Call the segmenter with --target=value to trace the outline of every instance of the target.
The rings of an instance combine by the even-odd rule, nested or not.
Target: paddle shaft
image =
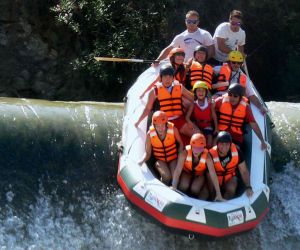
[[[124,62],[141,63],[152,63],[155,61],[153,60],[134,59],[121,58],[107,57],[95,57],[93,58],[97,61],[101,61],[118,62]]]

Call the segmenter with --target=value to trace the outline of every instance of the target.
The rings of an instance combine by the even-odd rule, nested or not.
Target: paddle
[[[142,63],[152,63],[155,61],[153,60],[134,59],[122,58],[106,57],[95,57],[93,58],[97,61],[101,61],[118,62],[125,62]]]
[[[249,75],[249,74],[246,61],[246,54],[245,56],[244,63],[243,64],[244,70],[248,78],[250,78]]]

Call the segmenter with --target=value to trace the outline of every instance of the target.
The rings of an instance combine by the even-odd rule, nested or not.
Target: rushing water
[[[0,223],[0,249],[198,249],[202,247],[206,249],[298,249],[300,245],[300,184],[300,148],[299,144],[300,130],[300,104],[269,102],[269,106],[275,126],[272,145],[273,149],[274,168],[272,172],[273,182],[271,186],[270,211],[260,225],[252,231],[222,239],[203,237],[190,241],[187,236],[175,234],[163,228],[136,210],[125,198],[116,182],[117,159],[117,143],[121,138],[122,116],[122,105],[99,104],[95,106],[80,104],[73,106],[71,104],[62,110],[56,106],[52,108],[37,105],[23,105],[11,108],[9,103],[1,104],[0,141],[1,156],[0,163],[1,176]]]

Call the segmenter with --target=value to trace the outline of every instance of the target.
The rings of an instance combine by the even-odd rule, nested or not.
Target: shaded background
[[[244,13],[244,23],[242,27],[246,32],[246,52],[248,56],[247,63],[251,77],[265,100],[300,101],[299,68],[300,41],[299,36],[300,30],[299,1],[293,0],[268,0],[264,1],[258,0],[245,1],[240,0],[221,2],[215,0],[205,1],[162,0],[158,1],[92,0],[67,0],[55,1],[45,0],[41,1],[35,0],[22,1],[2,0],[0,4],[0,77],[0,96],[37,98],[55,100],[76,100],[121,101],[135,78],[150,65],[106,62],[96,63],[92,56],[109,56],[129,58],[155,59],[161,50],[170,43],[174,36],[185,29],[184,18],[187,11],[193,8],[200,13],[200,27],[209,31],[212,35],[218,24],[228,20],[229,12],[233,9],[241,9]]]

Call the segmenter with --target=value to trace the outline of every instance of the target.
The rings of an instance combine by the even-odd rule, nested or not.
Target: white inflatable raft
[[[260,141],[252,130],[248,128],[248,133],[245,137],[245,141],[247,146],[247,151],[245,154],[247,165],[250,171],[251,184],[255,194],[249,199],[246,195],[244,190],[240,190],[239,196],[224,202],[211,202],[192,198],[182,193],[174,191],[160,181],[156,177],[146,164],[141,167],[137,164],[141,159],[145,150],[145,141],[147,129],[147,119],[142,120],[138,130],[134,125],[143,110],[147,100],[147,93],[142,100],[139,98],[141,95],[157,77],[159,69],[151,67],[143,73],[140,76],[127,93],[124,115],[123,129],[122,134],[122,142],[123,150],[120,154],[118,172],[117,176],[118,182],[125,195],[133,204],[164,225],[171,228],[185,231],[188,233],[209,235],[211,236],[220,237],[245,231],[252,229],[263,219],[269,209],[269,195],[270,191],[268,185],[270,162],[270,150],[264,152],[260,148]],[[271,122],[268,116],[263,116],[256,107],[252,105],[252,111],[261,130],[266,141],[270,142],[270,128]]]

